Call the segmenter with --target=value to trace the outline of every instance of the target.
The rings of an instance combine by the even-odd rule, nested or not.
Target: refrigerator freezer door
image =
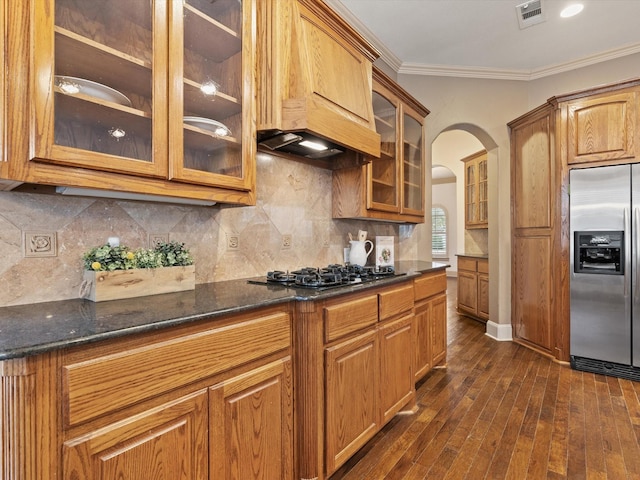
[[[633,287],[632,296],[632,320],[631,324],[632,336],[632,365],[640,368],[640,269],[638,269],[638,262],[640,258],[640,164],[632,164],[632,206],[631,215],[632,231],[631,248],[632,252],[631,263],[633,266],[633,274],[632,283]]]
[[[600,275],[576,273],[574,262],[575,247],[571,241],[570,286],[570,355],[629,365],[631,361],[631,280],[634,273],[630,267],[631,252],[630,248],[631,202],[631,169],[629,165],[574,170],[570,171],[570,227],[572,240],[576,231],[604,231],[609,230],[624,231],[624,257],[626,261],[623,275]]]

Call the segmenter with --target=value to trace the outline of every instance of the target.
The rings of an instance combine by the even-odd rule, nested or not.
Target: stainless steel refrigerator
[[[640,269],[638,263],[640,256],[640,165],[618,165],[574,170],[570,171],[570,225],[571,237],[570,286],[570,346],[571,364],[574,369],[640,380]]]

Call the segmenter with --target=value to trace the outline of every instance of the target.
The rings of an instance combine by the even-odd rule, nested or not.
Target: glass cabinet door
[[[423,156],[423,126],[422,122],[408,113],[403,113],[403,194],[402,213],[410,213],[418,215],[424,215],[424,175],[423,171],[424,167]]]
[[[36,114],[35,156],[40,160],[101,170],[165,177],[167,172],[166,135],[166,107],[167,89],[165,59],[167,55],[166,28],[167,15],[162,2],[118,0],[103,2],[80,0],[38,0],[35,9],[39,22],[36,32],[34,58],[36,84],[34,94]],[[53,21],[46,15],[53,11]]]
[[[171,18],[170,55],[171,88],[170,111],[170,177],[189,182],[248,190],[254,180],[247,163],[255,156],[255,140],[252,125],[252,102],[243,100],[251,98],[254,83],[251,55],[251,11],[254,2],[247,0],[174,0],[172,20]]]
[[[382,210],[399,212],[399,187],[398,182],[399,178],[397,140],[397,110],[397,105],[378,92],[373,91],[373,107],[377,132],[381,138],[380,158],[373,158],[368,167],[370,190],[370,197],[367,207]]]

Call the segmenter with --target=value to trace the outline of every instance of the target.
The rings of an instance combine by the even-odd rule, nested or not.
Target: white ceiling
[[[400,73],[467,77],[529,80],[635,53],[640,52],[640,0],[542,0],[546,21],[520,30],[515,7],[526,0],[324,0],[381,52],[381,59]],[[579,1],[586,6],[578,16],[566,19],[560,18],[560,10],[567,5]]]

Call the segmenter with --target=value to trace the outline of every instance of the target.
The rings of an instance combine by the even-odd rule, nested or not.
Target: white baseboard
[[[486,325],[486,335],[496,340],[501,341],[512,341],[512,324],[498,324],[491,321],[488,321]]]

